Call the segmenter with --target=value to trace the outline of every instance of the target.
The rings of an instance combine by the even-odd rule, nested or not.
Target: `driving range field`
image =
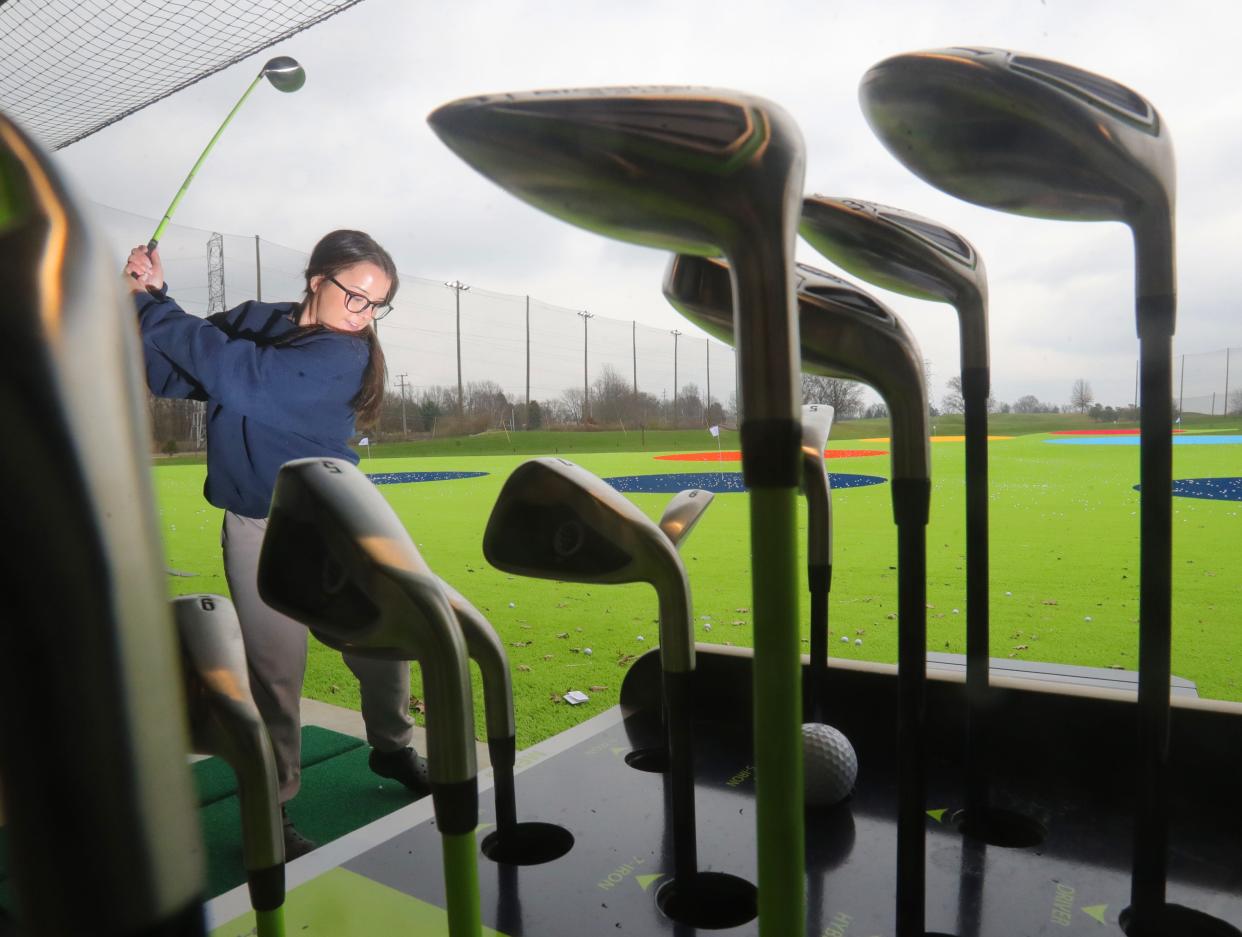
[[[431,567],[486,614],[507,646],[513,675],[519,750],[616,705],[624,669],[658,641],[656,595],[648,585],[598,586],[519,578],[493,569],[482,556],[482,535],[502,483],[516,466],[530,457],[533,434],[496,434],[479,443],[446,441],[417,450],[430,454],[379,456],[411,447],[362,450],[361,470],[375,479]],[[1139,507],[1137,437],[1038,433],[1004,436],[994,421],[990,447],[991,657],[1136,670],[1138,665]],[[1178,434],[1174,447],[1174,479],[1233,479],[1224,483],[1183,485],[1187,491],[1217,497],[1174,497],[1173,674],[1195,682],[1201,697],[1242,700],[1242,428],[1223,424]],[[897,648],[896,534],[890,499],[888,442],[861,425],[837,424],[825,462],[834,484],[830,655],[893,664]],[[682,549],[694,596],[696,641],[751,646],[749,539],[746,494],[733,489],[719,493]],[[619,451],[640,439],[636,433],[541,434],[559,453],[604,478],[677,474],[662,485],[669,493],[622,490],[654,521],[676,489],[722,484],[740,490],[736,433],[723,433],[720,443],[701,431],[676,435],[683,448],[661,451],[653,433],[644,435],[645,451]],[[940,420],[942,435],[932,442],[933,492],[928,536],[928,650],[965,653],[963,443]],[[202,499],[205,464],[157,464],[153,471],[172,594],[227,593],[219,547],[221,513]],[[335,652],[312,639],[305,696],[356,709],[360,706],[356,681]],[[801,572],[804,653],[809,647],[804,566]],[[475,670],[475,715],[483,738],[481,683]],[[806,504],[799,498],[799,542],[805,550]],[[572,706],[561,699],[570,689],[584,692],[590,700]],[[702,449],[700,459],[658,459],[690,450]],[[409,481],[440,472],[463,477]],[[414,697],[421,689],[415,667]]]

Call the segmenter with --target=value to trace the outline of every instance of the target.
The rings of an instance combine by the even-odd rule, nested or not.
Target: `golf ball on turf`
[[[820,723],[803,723],[802,730],[805,780],[804,791],[806,804],[814,806],[830,806],[843,800],[854,788],[858,771],[857,755],[852,745],[843,733],[833,727]]]

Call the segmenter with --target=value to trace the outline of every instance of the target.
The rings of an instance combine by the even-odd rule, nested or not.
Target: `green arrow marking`
[[[1086,914],[1095,919],[1102,924],[1106,924],[1105,915],[1108,905],[1101,905],[1082,907],[1081,911]]]
[[[476,834],[481,833],[495,826],[496,824],[489,822],[485,822],[477,825],[475,830]]]
[[[654,882],[664,877],[666,873],[656,873],[654,874],[640,875],[636,876],[636,881],[644,891],[648,890]]]
[[[926,814],[938,823],[943,823],[943,815],[947,812],[947,808],[941,808],[943,809],[928,810]]]
[[[615,756],[624,753],[628,752],[628,749],[625,747],[613,747],[610,752]]]

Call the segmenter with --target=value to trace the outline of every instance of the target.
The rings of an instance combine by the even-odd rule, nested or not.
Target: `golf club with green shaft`
[[[264,77],[279,91],[289,93],[299,90],[305,84],[305,72],[296,60],[287,56],[277,56],[267,62],[226,117],[193,166],[166,211],[147,245],[148,253],[156,248],[175,210],[204,162],[225,129]]]
[[[419,661],[427,703],[427,760],[436,825],[441,837],[449,937],[480,937],[481,921],[475,830],[479,820],[473,709],[465,638],[439,580],[425,563],[408,533],[378,489],[355,465],[337,458],[307,458],[284,463],[277,476],[258,571],[259,594],[267,604],[309,626],[322,642],[338,650],[379,659]]]
[[[796,503],[801,462],[799,342],[792,264],[804,169],[803,137],[790,115],[772,102],[735,91],[701,88],[630,87],[528,92],[466,98],[440,107],[428,118],[433,130],[464,161],[512,194],[561,219],[612,238],[689,254],[729,257],[737,301],[733,329],[738,358],[743,474],[748,490],[753,567],[755,723],[756,813],[761,937],[786,937],[805,928],[805,877]]]

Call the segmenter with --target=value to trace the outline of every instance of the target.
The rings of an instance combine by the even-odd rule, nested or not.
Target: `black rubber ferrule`
[[[968,367],[963,369],[961,376],[962,388],[962,395],[964,399],[975,399],[980,398],[986,401],[990,391],[990,368]]]
[[[814,592],[817,585],[822,585],[823,591],[829,591],[831,583],[832,564],[808,564],[807,569],[809,590]]]
[[[504,737],[488,739],[488,748],[490,761],[493,765],[514,766],[516,759],[516,739],[513,735]]]
[[[1141,339],[1157,339],[1170,337],[1175,333],[1177,293],[1140,296],[1136,298],[1137,335]]]
[[[911,524],[928,525],[931,485],[930,479],[912,478],[893,479],[891,484],[895,523],[899,527]]]
[[[431,789],[437,826],[443,835],[463,834],[473,832],[478,825],[478,788],[476,776],[464,781],[443,783],[431,782]]]
[[[285,867],[283,863],[271,867],[248,871],[248,884],[252,907],[257,911],[270,911],[282,906],[285,899]]]
[[[740,430],[744,484],[749,488],[779,488],[796,487],[800,481],[801,459],[801,424],[795,419],[744,420]]]

